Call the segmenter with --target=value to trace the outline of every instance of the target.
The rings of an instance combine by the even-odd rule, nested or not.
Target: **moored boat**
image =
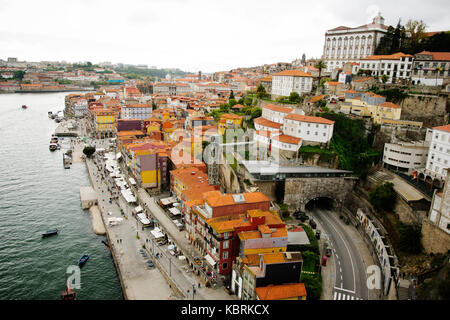
[[[59,142],[59,138],[53,134],[51,138],[50,143],[55,143],[55,144]]]
[[[87,261],[89,259],[89,255],[85,254],[79,259],[78,264],[80,267],[84,265]]]
[[[46,231],[42,233],[42,237],[47,237],[58,234],[59,230],[58,232],[58,229],[54,228],[56,229],[51,229]]]
[[[74,300],[75,298],[75,291],[70,288],[69,284],[67,284],[67,286],[66,290],[61,293],[61,296],[62,300]]]
[[[26,105],[22,105],[22,109],[27,109],[28,107]]]
[[[58,144],[54,143],[50,143],[49,148],[50,151],[54,151],[58,149]]]

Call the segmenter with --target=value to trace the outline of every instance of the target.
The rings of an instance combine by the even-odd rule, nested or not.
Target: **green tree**
[[[19,71],[14,71],[13,75],[13,79],[17,80],[18,81],[22,81],[23,77],[24,79],[25,72],[21,70],[17,70]]]
[[[427,38],[422,39],[418,47],[418,52],[424,51],[437,52],[450,52],[450,32],[446,31],[448,32],[443,32],[439,33]]]
[[[321,280],[318,275],[302,273],[301,276],[301,282],[305,284],[305,286],[307,294],[307,300],[320,300],[320,298],[322,291],[322,284]]]
[[[421,20],[420,21],[416,20],[410,20],[406,23],[405,30],[408,34],[409,32],[409,36],[408,38],[407,43],[404,48],[405,52],[413,54],[419,52],[420,50],[419,44],[421,40],[425,37],[426,24]]]
[[[231,90],[229,98],[229,100],[234,99],[235,99],[235,97],[233,91],[234,90]]]
[[[253,98],[248,96],[246,97],[245,97],[244,101],[244,105],[248,106],[252,106],[253,102]]]
[[[416,254],[422,252],[421,235],[421,226],[416,224],[410,225],[402,224],[404,223],[399,223],[398,228],[400,237],[399,242],[399,247],[401,251],[412,254]]]
[[[261,99],[263,99],[267,97],[267,93],[265,87],[261,84],[260,83],[257,89],[257,97]]]
[[[254,119],[260,117],[261,117],[262,113],[262,110],[260,108],[256,107],[255,107],[251,109],[251,118]]]
[[[393,211],[396,201],[396,194],[393,183],[389,182],[385,182],[385,183],[377,185],[374,190],[369,193],[369,200],[372,205],[378,210],[387,211]]]
[[[237,104],[237,101],[233,98],[234,99],[230,99],[228,103],[229,108],[230,108]]]
[[[301,101],[301,97],[300,96],[297,92],[294,91],[290,93],[289,100],[292,103],[299,103]]]
[[[87,146],[83,149],[83,153],[89,158],[95,153],[96,149],[95,147],[91,146]]]
[[[389,77],[385,74],[384,73],[381,77],[381,81],[384,83],[386,83],[389,79]]]
[[[319,79],[321,79],[321,75],[322,69],[326,69],[327,66],[326,65],[324,61],[323,60],[319,60],[315,65],[315,68],[319,69]]]

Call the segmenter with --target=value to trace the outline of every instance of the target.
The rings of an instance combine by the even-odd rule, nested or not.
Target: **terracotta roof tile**
[[[286,70],[279,72],[273,75],[276,76],[286,76],[303,77],[312,77],[311,74],[303,72],[304,71],[296,70]]]
[[[273,285],[269,285],[265,287],[257,287],[255,290],[257,295],[260,300],[276,300],[292,298],[297,297],[303,297],[307,295],[306,289],[304,283],[295,283],[293,284]]]
[[[268,109],[273,111],[285,113],[290,113],[294,110],[292,108],[280,106],[272,104],[268,104],[262,107],[263,108]]]
[[[285,119],[293,120],[297,121],[314,123],[327,124],[329,125],[334,124],[334,121],[329,120],[325,118],[312,116],[307,116],[296,114],[291,114],[287,116],[286,115]]]

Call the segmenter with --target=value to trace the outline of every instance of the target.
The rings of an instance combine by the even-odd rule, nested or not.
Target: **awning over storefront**
[[[130,189],[122,189],[121,192],[123,196],[128,203],[131,203],[136,202],[136,198],[135,197]]]
[[[151,223],[149,219],[148,219],[144,213],[141,213],[137,215],[140,221],[143,225],[149,225]]]
[[[164,237],[164,236],[161,232],[159,228],[156,228],[151,231],[152,234],[156,239]]]
[[[177,198],[175,197],[167,197],[169,198],[164,198],[160,200],[163,205],[166,206],[171,204],[177,202]]]
[[[204,257],[208,263],[212,266],[214,266],[216,263],[216,261],[208,254]]]
[[[174,215],[180,215],[181,213],[179,209],[175,208],[170,208],[169,211]]]
[[[129,181],[132,185],[136,185],[136,183],[135,179],[134,179],[130,177],[129,180]]]

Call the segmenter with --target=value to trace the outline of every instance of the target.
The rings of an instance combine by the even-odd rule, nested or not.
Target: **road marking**
[[[341,239],[349,254],[351,264],[352,268],[354,284],[354,290],[356,290],[356,276],[351,253],[344,238],[341,234],[333,225],[330,221],[329,219],[325,218],[326,214],[324,214],[323,217],[336,232]]]
[[[350,293],[355,294],[355,291],[348,290],[343,288],[335,287],[333,288],[336,290],[338,290]]]
[[[335,291],[334,293],[333,300],[364,300],[360,298],[353,295],[347,294],[342,294],[338,292]]]

